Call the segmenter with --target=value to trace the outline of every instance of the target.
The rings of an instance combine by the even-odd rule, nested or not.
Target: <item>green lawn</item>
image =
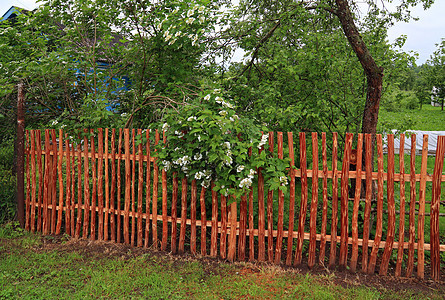
[[[445,111],[442,111],[440,107],[434,107],[430,105],[423,105],[422,109],[408,110],[402,110],[390,112],[381,107],[379,113],[379,128],[394,129],[399,129],[399,127],[397,126],[408,127],[404,129],[411,130],[436,131],[445,131]]]

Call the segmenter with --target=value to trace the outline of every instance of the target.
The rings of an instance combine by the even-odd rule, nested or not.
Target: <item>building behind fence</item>
[[[317,264],[344,267],[369,273],[387,274],[389,269],[396,276],[410,277],[414,273],[421,278],[430,273],[433,280],[440,280],[440,251],[445,252],[443,222],[439,225],[441,184],[445,145],[445,137],[439,137],[435,159],[433,175],[427,173],[428,151],[428,136],[424,134],[420,173],[416,168],[415,134],[411,136],[411,155],[401,156],[395,160],[393,135],[387,135],[387,155],[383,155],[382,135],[376,135],[377,171],[372,170],[372,139],[370,134],[357,134],[357,149],[352,149],[353,134],[346,134],[342,160],[338,161],[337,133],[328,143],[326,135],[300,133],[295,142],[292,133],[287,133],[287,146],[283,142],[283,133],[269,133],[269,151],[275,151],[279,158],[283,158],[283,148],[287,147],[290,160],[289,175],[291,179],[287,192],[266,191],[261,169],[257,170],[255,185],[248,194],[238,199],[221,195],[209,189],[197,186],[196,181],[171,175],[158,168],[149,136],[154,135],[155,144],[160,142],[159,132],[124,129],[102,129],[87,131],[81,143],[74,144],[62,130],[47,130],[31,130],[26,132],[26,229],[51,234],[66,233],[74,237],[116,241],[140,247],[155,247],[175,253],[188,252],[235,261],[263,261],[296,266],[305,263],[311,268]],[[432,187],[431,199],[426,198],[427,185]],[[146,143],[137,143],[138,136],[143,136]],[[354,184],[357,178],[361,178],[363,184]],[[406,139],[401,134],[401,144]]]

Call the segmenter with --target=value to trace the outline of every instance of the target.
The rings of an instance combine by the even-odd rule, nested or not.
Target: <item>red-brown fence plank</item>
[[[159,168],[156,162],[157,159],[156,156],[153,165],[153,187],[152,220],[152,232],[153,242],[156,249],[158,246],[158,242],[157,221],[157,214],[158,194]],[[159,132],[157,129],[155,132],[155,145],[158,145],[160,139]]]
[[[322,212],[322,221],[321,228],[320,245],[319,258],[319,262],[323,267],[325,263],[325,257],[326,237],[327,219],[328,199],[328,195],[327,176],[328,172],[327,163],[327,155],[326,138],[326,134],[324,131],[322,134],[322,170],[323,174],[322,185],[322,199],[323,203]]]
[[[77,211],[76,222],[75,237],[78,238],[80,237],[80,234],[82,222],[82,217],[81,213],[82,209],[82,174],[81,169],[82,171],[81,162],[81,148],[80,141],[77,145],[76,151],[77,161]]]
[[[104,150],[104,176],[105,184],[104,188],[105,190],[104,221],[104,226],[103,231],[104,229],[103,237],[104,235],[104,240],[108,240],[109,226],[110,203],[109,180],[109,129],[105,127],[105,133],[104,137],[105,143]]]
[[[374,273],[380,242],[382,237],[383,207],[383,191],[384,193],[383,186],[384,182],[383,181],[383,146],[382,137],[379,133],[376,138],[377,142],[378,174],[377,186],[378,184],[377,191],[377,213],[376,230],[373,247],[371,253],[370,260],[368,266],[368,273]]]
[[[312,165],[313,174],[312,181],[312,194],[310,212],[310,227],[309,248],[308,263],[308,267],[311,268],[315,265],[316,236],[316,220],[317,216],[318,194],[318,136],[316,132],[312,132],[312,156],[313,160]]]
[[[143,221],[142,217],[143,211],[143,174],[143,155],[142,130],[138,128],[137,134],[140,139],[138,145],[138,156],[139,160],[138,165],[138,190],[137,221],[137,246],[142,248],[143,244]]]
[[[50,137],[49,133],[50,133],[48,129],[46,129],[45,132],[45,167],[44,182],[43,199],[43,203],[42,226],[42,231],[45,235],[49,233],[48,224],[49,220],[48,211],[48,202],[50,198],[49,182],[49,178],[51,171],[50,172],[51,167],[50,162],[51,162],[50,155]]]
[[[216,191],[214,191],[214,189],[215,185],[213,181],[211,185],[212,205],[212,218],[211,237],[210,252],[210,256],[212,257],[216,257],[217,255],[217,245],[218,223],[218,195]]]
[[[72,200],[71,179],[71,172],[72,174],[71,167],[71,156],[70,145],[71,141],[68,138],[67,134],[65,134],[65,138],[66,158],[66,197],[65,201],[66,205],[65,220],[65,226],[66,226],[65,230],[66,234],[70,234],[71,230],[71,213],[73,209],[71,203],[72,205]]]
[[[387,273],[389,262],[392,252],[395,233],[395,225],[396,221],[395,214],[394,186],[394,175],[395,171],[394,154],[394,135],[390,133],[387,137],[387,145],[388,149],[387,158],[387,201],[388,215],[386,242],[380,265],[379,275],[386,275]]]
[[[167,247],[168,232],[167,209],[167,174],[165,170],[163,168],[162,173],[162,235],[161,250],[165,250]],[[163,140],[164,146],[166,143],[166,138],[165,131],[163,131]]]
[[[350,158],[352,147],[352,141],[353,135],[347,132],[345,139],[345,147],[343,160],[342,164],[341,181],[341,229],[340,244],[339,263],[340,267],[344,267],[347,263],[348,245],[348,230],[349,224],[348,215],[349,207],[348,209],[349,200],[348,202],[349,193],[348,189],[349,185],[349,176]]]
[[[427,166],[428,144],[428,135],[424,134],[423,139],[422,155],[421,164],[420,182],[419,191],[419,199],[418,222],[418,252],[417,277],[424,279],[424,262],[425,258],[424,249],[424,234],[425,212],[425,200],[426,184]]]
[[[359,206],[361,190],[361,180],[357,179],[356,178],[355,187],[354,202],[353,207],[352,224],[351,228],[352,232],[352,245],[350,265],[350,269],[355,272],[357,264],[358,254],[358,220]],[[359,134],[357,140],[357,149],[355,163],[356,161],[356,167],[357,177],[361,179],[362,167],[363,140],[363,134]]]
[[[267,247],[268,253],[268,260],[269,262],[273,262],[274,258],[273,245],[274,238],[272,232],[273,234],[273,192],[272,190],[268,190],[267,197],[267,215],[268,237],[267,241],[268,249]],[[274,156],[273,155],[274,149],[274,132],[269,132],[269,147],[270,157]]]
[[[116,236],[117,242],[121,243],[121,234],[122,230],[121,225],[121,218],[122,220],[121,213],[121,174],[120,170],[121,170],[120,166],[122,151],[122,139],[123,131],[121,127],[119,130],[118,144],[118,148],[117,169],[117,197],[116,201],[117,211],[117,229]]]
[[[257,168],[258,178],[258,185],[257,189],[258,199],[258,228],[259,232],[258,237],[258,261],[265,261],[265,213],[264,190],[264,178],[262,174],[262,168]],[[259,150],[259,154],[264,150],[262,146]]]
[[[132,148],[131,165],[131,206],[130,204],[131,210],[131,225],[130,242],[131,246],[135,246],[135,233],[136,215],[135,206],[136,198],[135,194],[136,170],[135,163],[136,165],[136,154],[135,137],[136,133],[134,127],[132,130],[132,140],[131,144]]]
[[[298,236],[295,255],[294,265],[298,265],[301,263],[304,237],[304,228],[305,224],[307,207],[308,195],[307,183],[308,183],[307,179],[306,146],[306,136],[304,132],[300,132],[299,136],[300,146],[300,168],[302,176],[301,177],[301,198],[299,218],[298,232]]]
[[[205,197],[206,189],[207,188],[203,187],[201,188],[200,199],[201,219],[201,246],[200,244],[201,252],[201,256],[205,256],[207,251],[206,250],[206,216]]]
[[[76,179],[75,172],[76,174],[75,158],[75,154],[76,150],[75,149],[74,144],[72,144],[71,149],[71,154],[72,152],[71,159],[71,213],[70,217],[71,225],[70,223],[71,231],[71,236],[75,236],[75,225],[76,221],[75,216],[76,216],[75,211],[75,204],[76,200],[75,193],[75,183]],[[72,141],[72,139],[70,136],[70,140]]]
[[[111,141],[111,180],[110,203],[110,237],[112,241],[116,241],[116,234],[115,217],[116,219],[115,210],[115,205],[116,183],[116,142],[115,144],[116,129],[112,128]]]
[[[150,162],[151,158],[150,145],[150,130],[146,130],[146,151],[147,155],[146,174],[146,207],[145,209],[146,217],[145,236],[144,247],[148,247],[149,240],[150,222],[150,206],[151,194],[150,196],[151,188],[151,171]]]
[[[92,176],[92,187],[91,208],[91,233],[90,237],[92,241],[96,239],[96,204],[97,198],[96,200],[97,188],[97,176],[95,152],[95,145],[94,134],[93,130],[90,130],[91,138],[90,137],[91,145],[91,150],[92,156],[91,154]]]
[[[405,199],[406,201],[405,192],[405,177],[404,154],[404,147],[399,146],[399,171],[401,180],[400,181],[400,207],[399,212],[400,210],[399,221],[399,236],[396,267],[395,274],[396,278],[397,277],[401,276],[401,271],[404,252],[405,220]],[[400,134],[400,145],[405,145],[405,134]]]
[[[278,264],[281,262],[281,257],[283,241],[284,211],[284,194],[282,190],[278,190],[278,211],[277,234],[276,242],[275,259],[275,263]],[[278,131],[277,135],[278,159],[284,159],[283,152],[283,133]]]
[[[368,243],[370,231],[370,214],[371,210],[372,190],[372,151],[373,147],[371,134],[365,134],[365,163],[366,185],[365,204],[363,233],[362,256],[362,271],[366,272],[368,268]]]
[[[54,234],[55,232],[56,227],[57,207],[57,166],[58,158],[57,143],[55,129],[52,129],[51,132],[52,144],[51,146],[53,154],[52,159],[52,169],[50,179],[51,177],[51,203],[52,207],[51,212],[51,233]]]
[[[124,216],[123,232],[124,234],[124,244],[130,244],[129,221],[130,217],[131,193],[131,172],[130,149],[130,132],[128,128],[124,128],[124,148],[125,154],[124,152],[125,160],[125,183]]]
[[[31,142],[30,143],[30,149],[31,171],[31,200],[30,223],[30,231],[35,232],[35,224],[36,202],[37,183],[36,176],[36,143],[35,138],[36,140],[36,134],[35,130],[31,130],[30,133]]]
[[[235,258],[236,252],[236,243],[237,237],[236,233],[237,229],[237,203],[235,197],[234,197],[233,201],[230,205],[229,218],[228,216],[230,227],[230,232],[229,237],[228,250],[227,259],[231,262],[233,262]]]
[[[55,233],[56,235],[60,234],[61,230],[62,223],[63,203],[64,198],[63,187],[64,189],[63,182],[63,171],[62,167],[63,157],[63,134],[62,129],[59,129],[59,139],[58,144],[59,142],[58,155],[58,165],[57,170],[58,170],[59,192],[59,199],[58,212],[56,229]]]
[[[247,195],[246,195],[241,196],[239,223],[240,222],[239,228],[238,247],[238,260],[243,261],[245,260],[246,247],[247,227]]]
[[[25,230],[29,231],[31,226],[30,224],[31,198],[31,185],[30,181],[31,181],[30,159],[30,134],[29,130],[25,130],[25,150],[24,154],[26,157],[26,187],[25,210]]]
[[[89,195],[90,197],[89,188],[89,167],[88,152],[89,150],[88,143],[89,145],[87,135],[88,132],[85,128],[84,133],[85,135],[83,140],[84,142],[84,146],[83,144],[84,150],[84,215],[83,234],[82,234],[84,238],[87,238],[88,234],[89,224],[89,214],[90,210],[89,203]]]
[[[192,180],[191,191],[191,208],[190,212],[191,216],[191,225],[190,242],[190,246],[191,252],[194,256],[196,253],[196,220],[197,200],[197,184],[195,179]]]
[[[227,200],[225,196],[221,194],[221,225],[220,246],[220,255],[222,259],[226,259],[226,250],[227,230]]]
[[[334,267],[336,258],[337,238],[338,214],[338,181],[337,164],[338,138],[338,134],[335,132],[333,132],[332,151],[332,169],[333,173],[332,184],[332,208],[331,231],[331,237],[330,252],[329,267]]]
[[[185,237],[186,231],[187,210],[187,179],[183,177],[182,181],[181,198],[181,223],[180,228],[179,247],[179,251],[178,249],[179,254],[185,253],[184,252]]]
[[[37,129],[36,134],[36,148],[37,162],[39,173],[39,179],[38,198],[38,202],[37,207],[38,205],[37,214],[37,231],[42,231],[42,215],[43,201],[44,179],[44,167],[42,161],[42,148],[41,131]]]
[[[254,261],[255,257],[255,249],[254,245],[255,241],[254,230],[254,218],[253,197],[253,188],[251,185],[249,195],[249,215],[248,219],[249,229],[249,261]],[[251,148],[250,151],[251,153]]]
[[[171,214],[172,220],[171,241],[171,250],[172,254],[176,254],[177,248],[177,209],[178,187],[178,181],[177,172],[174,172],[173,175],[172,197]]]
[[[294,168],[295,164],[294,153],[293,136],[292,132],[288,132],[288,144],[290,163],[290,167],[289,174],[290,178],[289,193],[289,218],[288,233],[289,231],[288,237],[287,250],[286,261],[286,265],[291,265],[292,261],[293,239],[294,226],[295,210],[295,181]]]
[[[433,173],[432,192],[431,208],[430,227],[431,260],[431,276],[434,281],[439,282],[440,280],[440,244],[439,221],[440,204],[441,186],[441,180],[444,160],[445,142],[445,136],[439,136],[437,141],[436,156],[435,165]]]
[[[406,273],[406,277],[411,277],[413,271],[414,265],[414,259],[415,227],[415,217],[416,195],[416,189],[415,168],[416,146],[416,135],[412,133],[411,137],[410,170],[410,198],[409,221],[409,233],[408,256],[408,260]]]
[[[103,170],[104,154],[103,156],[104,150],[104,142],[103,129],[99,127],[98,132],[98,162],[97,166],[98,180],[97,184],[98,186],[97,190],[98,196],[97,195],[98,209],[98,239],[103,241],[104,237],[104,205],[103,182]],[[126,165],[127,167],[127,162]]]

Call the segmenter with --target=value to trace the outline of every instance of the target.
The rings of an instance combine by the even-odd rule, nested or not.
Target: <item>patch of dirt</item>
[[[445,276],[441,275],[441,282],[436,282],[428,280],[421,280],[414,277],[410,278],[387,276],[380,276],[376,274],[365,274],[361,272],[352,272],[348,270],[333,269],[328,269],[318,265],[311,269],[308,268],[305,261],[299,267],[278,266],[273,264],[256,262],[254,263],[243,262],[229,263],[225,260],[207,257],[203,257],[199,255],[194,256],[188,253],[180,255],[173,255],[168,252],[158,250],[153,247],[149,248],[139,248],[124,244],[120,244],[112,242],[71,238],[65,235],[56,236],[52,235],[49,236],[42,236],[42,242],[36,251],[50,251],[54,250],[67,253],[76,252],[87,258],[95,259],[108,258],[117,258],[126,260],[145,255],[161,262],[169,260],[173,268],[181,268],[182,265],[191,261],[198,261],[203,265],[205,275],[214,275],[235,274],[243,276],[257,276],[259,281],[265,277],[272,276],[280,273],[287,272],[302,274],[322,275],[327,282],[346,287],[362,286],[373,287],[380,291],[404,291],[409,290],[421,294],[428,294],[435,291],[445,294]]]

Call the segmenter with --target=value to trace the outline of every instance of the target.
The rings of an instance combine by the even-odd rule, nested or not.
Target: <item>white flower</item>
[[[227,102],[223,101],[222,100],[222,105],[228,108],[232,108],[233,110],[234,106],[233,105]]]
[[[54,126],[58,124],[58,121],[57,120],[53,120],[51,123],[51,126]]]
[[[202,173],[201,172],[197,172],[195,175],[195,179],[198,180],[200,180],[202,177]]]
[[[255,170],[251,169],[250,169],[248,177],[250,178],[254,178],[253,177],[255,174],[256,173]]]
[[[224,144],[227,149],[231,149],[231,145],[230,142],[225,142]]]
[[[168,34],[165,38],[165,40],[166,42],[170,40],[172,37],[172,35]]]
[[[181,35],[181,32],[180,31],[176,32],[177,33],[173,36],[177,37]]]
[[[176,39],[172,39],[168,44],[169,45],[171,45],[175,43],[176,41]]]
[[[162,23],[158,23],[156,26],[156,28],[158,31],[161,30],[162,26]]]
[[[223,110],[219,112],[220,115],[224,117],[227,115],[227,111]]]
[[[210,180],[204,180],[201,182],[201,186],[205,188],[209,188],[210,184]]]
[[[196,154],[194,156],[195,161],[196,160],[201,160],[202,158],[202,154],[200,153]]]
[[[258,146],[258,150],[259,149],[264,145],[265,145],[268,139],[268,135],[267,134],[263,134],[260,142]]]
[[[168,37],[166,36],[170,35],[169,30],[168,30],[166,31],[165,31],[163,35],[165,36],[163,37]]]
[[[279,178],[281,185],[287,185],[288,181],[286,176],[282,176]]]
[[[205,8],[204,6],[200,6],[198,9],[199,13],[203,13]]]
[[[239,185],[240,188],[245,188],[243,187],[249,188],[252,184],[252,180],[249,178],[245,178],[242,180],[241,181]]]
[[[188,118],[187,121],[190,121],[188,122],[193,121],[195,120],[196,121],[197,120],[196,116],[192,116]]]
[[[194,13],[194,10],[192,9],[190,10],[188,10],[187,13],[187,17],[191,17]]]
[[[243,165],[239,165],[237,168],[237,171],[238,173],[244,170],[245,167]]]
[[[215,98],[215,101],[218,103],[222,103],[223,100],[224,99],[218,96]]]
[[[202,136],[198,135],[198,141],[201,141],[201,137]]]
[[[164,171],[168,171],[169,170],[171,166],[171,162],[167,161],[164,160],[162,163],[164,166]]]
[[[221,91],[221,89],[214,89],[213,93],[214,92],[216,94],[220,93]]]
[[[192,24],[194,22],[195,18],[191,17],[192,18],[188,18],[186,21],[187,24]]]
[[[211,97],[210,93],[209,95],[208,93],[204,98],[204,100],[209,101]]]
[[[193,8],[193,10],[198,10],[199,9],[199,5],[197,4],[195,4]]]
[[[205,21],[205,17],[204,16],[200,16],[199,18],[199,22],[200,24],[204,22]]]
[[[63,124],[59,127],[62,129],[67,126],[65,125],[67,124]]]

